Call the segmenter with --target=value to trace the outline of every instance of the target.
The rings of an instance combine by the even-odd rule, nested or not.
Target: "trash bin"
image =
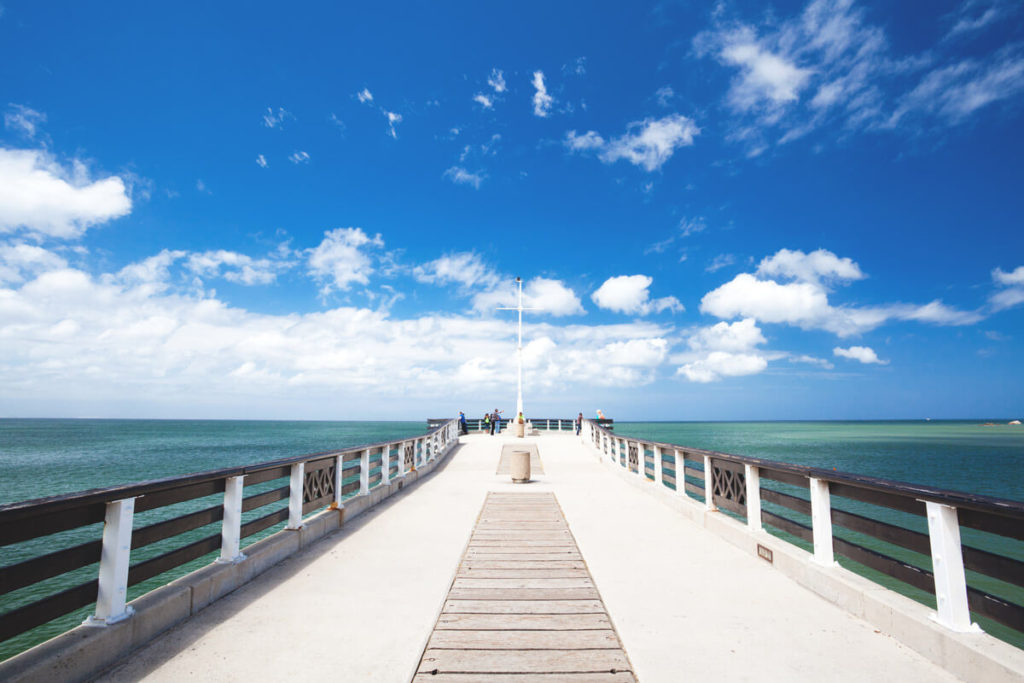
[[[525,424],[522,422],[517,422],[515,425],[515,436],[519,438],[523,438],[525,433]]]
[[[511,475],[513,483],[525,483],[529,482],[531,474],[530,453],[528,450],[514,450],[511,455]]]

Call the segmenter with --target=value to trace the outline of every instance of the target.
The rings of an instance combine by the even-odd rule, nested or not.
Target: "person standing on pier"
[[[491,422],[491,413],[486,413],[483,420],[483,427],[482,431],[492,433],[493,435],[493,426]]]
[[[583,415],[581,411],[575,420],[575,433],[577,436],[580,435],[582,424]]]
[[[491,417],[491,434],[500,434],[500,416],[502,411],[496,408],[493,413]]]
[[[459,435],[468,435],[468,428],[467,421],[465,415],[463,411],[459,411]]]

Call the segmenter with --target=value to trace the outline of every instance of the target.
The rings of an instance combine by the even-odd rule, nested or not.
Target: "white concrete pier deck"
[[[948,681],[957,679],[884,633],[795,583],[766,563],[734,547],[605,466],[572,434],[543,433],[523,440],[537,444],[545,473],[529,484],[515,485],[496,472],[502,445],[514,439],[507,434],[465,436],[434,475],[370,511],[186,621],[111,670],[100,680],[217,681],[300,680],[321,676],[344,681],[410,681],[414,675],[488,492],[554,492],[637,677],[642,682],[695,680],[824,681]]]

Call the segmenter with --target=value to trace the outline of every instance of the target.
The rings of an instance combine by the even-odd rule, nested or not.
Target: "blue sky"
[[[605,413],[619,419],[757,419],[1022,417],[1024,316],[1024,133],[1024,10],[1014,1],[871,3],[838,0],[772,3],[426,3],[357,7],[344,4],[49,3],[2,1],[0,27],[0,416],[406,419],[515,406],[514,316],[495,309],[513,302],[513,277],[522,276],[530,312],[524,334],[528,414]]]

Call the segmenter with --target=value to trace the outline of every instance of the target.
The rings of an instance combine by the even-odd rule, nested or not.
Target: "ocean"
[[[900,481],[1024,501],[1024,426],[1012,426],[1004,418],[987,425],[985,420],[843,421],[745,422],[616,422],[614,431],[619,434],[733,454],[763,458],[787,463],[813,466]]]
[[[17,501],[258,462],[419,435],[426,431],[426,421],[354,422],[39,419],[0,419],[0,503]],[[614,425],[617,434],[791,463],[802,464],[1024,501],[1024,427],[1007,426],[1004,419],[992,426],[966,421],[790,422],[624,422]],[[95,564],[0,597],[0,613],[96,576]],[[48,543],[71,544],[98,537],[98,525],[0,549],[0,567],[47,551]],[[0,660],[80,623],[90,610],[83,609],[0,644]],[[205,557],[130,588],[129,600],[209,562],[213,558]],[[149,523],[220,501],[217,496],[137,515],[136,524]],[[132,552],[135,562],[167,550],[170,543],[181,543],[211,532],[203,529]],[[1024,560],[1022,544],[1000,542],[990,548]],[[282,523],[246,540],[251,543],[280,529]],[[1019,634],[994,633],[1023,647]],[[1020,603],[1019,589],[998,591]],[[888,577],[872,576],[875,580],[901,591]],[[892,520],[915,528],[924,520]],[[910,592],[910,596],[927,603],[932,597]],[[918,557],[916,562],[927,564],[931,559]],[[246,514],[266,514],[267,509]],[[263,487],[280,486],[269,481]]]

